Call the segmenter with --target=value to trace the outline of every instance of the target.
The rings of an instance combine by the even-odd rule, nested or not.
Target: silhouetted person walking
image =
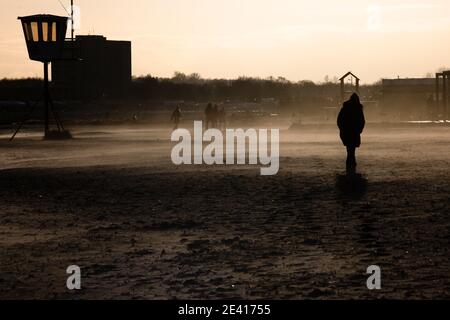
[[[365,119],[363,111],[363,106],[360,102],[358,95],[354,92],[348,101],[344,102],[343,106],[339,114],[337,123],[340,130],[340,136],[343,143],[347,149],[347,160],[346,162],[347,170],[355,170],[357,164],[355,154],[356,148],[359,148],[361,143],[361,134],[365,126]]]
[[[174,123],[174,130],[177,130],[180,122],[181,116],[182,118],[181,111],[180,107],[177,107],[172,114],[171,119]]]
[[[208,103],[208,104],[205,110],[205,122],[206,129],[208,129],[210,128],[210,124],[213,125],[213,111],[214,113],[213,107],[211,103]]]
[[[223,107],[219,110],[218,115],[219,128],[222,130],[225,130],[226,128],[226,114],[225,107]]]
[[[435,120],[436,116],[437,113],[435,100],[433,95],[429,95],[429,96],[427,100],[427,110],[429,117],[430,115],[431,120]]]
[[[215,104],[212,110],[212,124],[213,128],[217,128],[218,127],[219,115],[219,110],[217,104]]]

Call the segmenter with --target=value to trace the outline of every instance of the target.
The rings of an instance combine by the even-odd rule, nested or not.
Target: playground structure
[[[441,113],[445,119],[443,120],[450,120],[449,99],[449,89],[450,73],[450,69],[436,74],[436,94],[435,98],[437,109]]]
[[[360,94],[359,88],[360,84],[360,79],[355,75],[351,72],[348,72],[338,80],[340,80],[341,101],[342,104],[347,98],[347,95],[349,95],[355,92],[359,94]],[[354,88],[354,90],[346,91],[346,84],[345,82],[349,77],[351,82],[350,81],[351,87],[355,87]],[[355,85],[353,86],[353,80],[355,80]]]

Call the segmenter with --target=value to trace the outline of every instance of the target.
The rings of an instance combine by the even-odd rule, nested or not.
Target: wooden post
[[[435,84],[435,109],[438,113],[440,109],[440,87],[439,85],[440,77],[439,73],[436,73]]]
[[[74,7],[73,0],[71,0],[71,40],[73,43],[74,39]]]
[[[450,120],[450,98],[449,94],[450,84],[450,71],[447,71],[445,74],[445,81],[446,85],[445,90],[445,102],[446,114],[445,114],[447,118],[444,120]]]
[[[44,118],[45,124],[45,137],[47,137],[49,132],[49,108],[50,100],[49,87],[48,66],[49,62],[44,62],[44,98],[45,116],[45,120]]]
[[[444,119],[445,121],[447,117],[448,99],[448,75],[445,73],[443,73],[443,89],[442,93],[443,99],[442,98],[443,104],[443,113]]]

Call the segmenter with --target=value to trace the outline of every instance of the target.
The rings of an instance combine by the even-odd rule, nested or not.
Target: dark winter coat
[[[354,93],[350,99],[351,100],[346,101],[343,106],[339,114],[337,123],[340,130],[340,136],[342,141],[345,146],[350,147],[360,147],[361,141],[361,134],[365,126],[365,119],[363,111],[363,107],[359,100],[359,97]]]

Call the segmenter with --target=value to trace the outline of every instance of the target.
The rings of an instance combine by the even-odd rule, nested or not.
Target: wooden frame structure
[[[355,92],[359,94],[360,79],[355,75],[351,72],[348,72],[338,80],[340,80],[341,100],[342,103],[344,101],[346,97],[345,98],[346,93],[351,93]],[[348,77],[352,77],[356,80],[355,87],[355,91],[345,91],[345,81]]]

